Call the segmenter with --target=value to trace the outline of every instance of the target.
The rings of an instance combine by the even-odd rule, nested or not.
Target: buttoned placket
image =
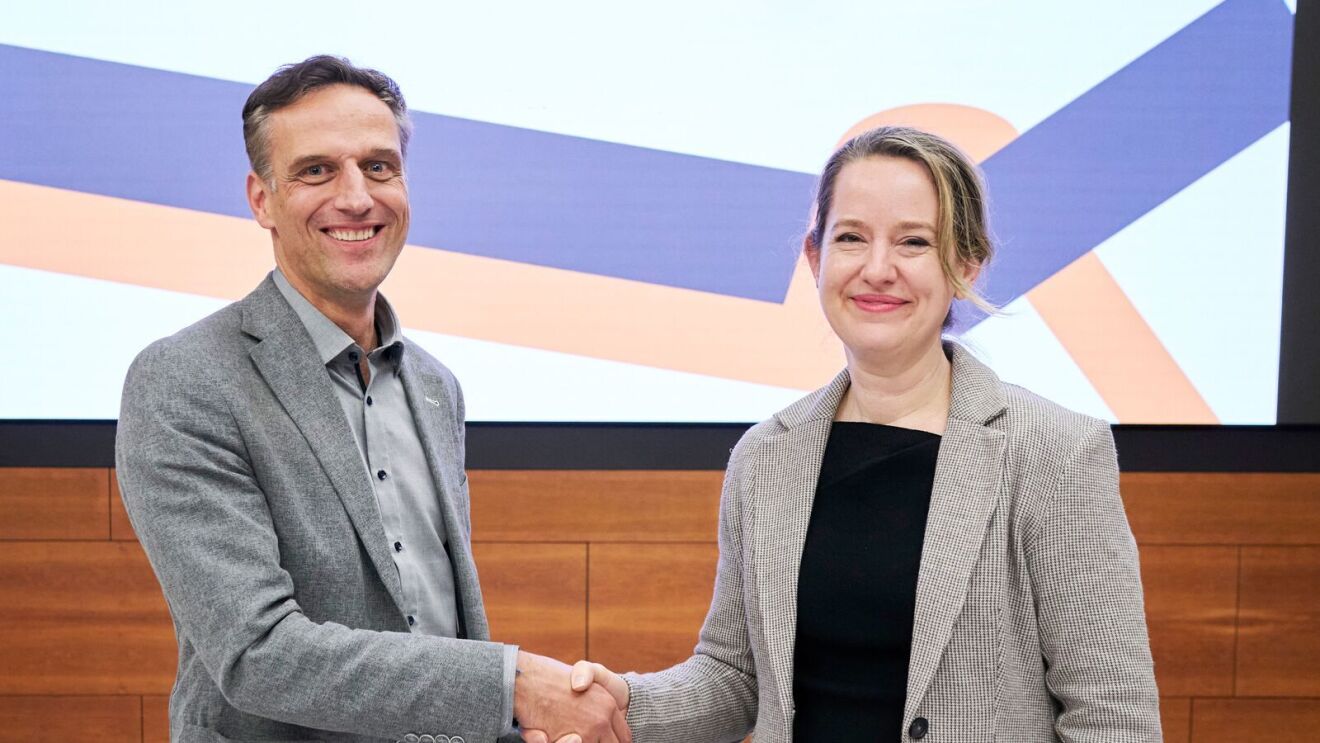
[[[356,345],[348,357],[359,383],[367,463],[374,491],[378,501],[390,553],[398,570],[403,574],[403,567],[399,564],[401,553],[407,548],[402,539],[402,525],[397,521],[402,510],[399,506],[400,494],[393,474],[387,428],[381,416],[376,413],[376,396],[384,391],[386,387],[379,383],[383,375],[398,375],[390,347],[379,348],[366,356],[370,377],[364,380],[358,363],[361,351]],[[404,592],[410,605],[403,607],[410,631],[417,631],[418,606],[412,605],[416,598],[408,592]]]

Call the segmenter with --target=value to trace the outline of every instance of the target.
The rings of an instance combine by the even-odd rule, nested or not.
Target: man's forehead
[[[327,156],[360,155],[383,151],[398,153],[401,149],[397,122],[388,106],[368,90],[356,86],[334,85],[313,91],[294,103],[271,113],[267,121],[272,152],[276,159],[289,160],[319,154]]]

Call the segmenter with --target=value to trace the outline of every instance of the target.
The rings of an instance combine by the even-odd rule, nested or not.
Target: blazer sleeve
[[[1060,706],[1054,725],[1062,741],[1161,741],[1158,697],[1145,620],[1137,551],[1119,495],[1116,453],[1108,424],[1092,420],[1059,475],[1057,486],[1038,523],[1026,557],[1036,598],[1041,647],[1047,666],[1045,684]]]
[[[125,388],[116,444],[117,474],[128,513],[161,585],[175,622],[180,643],[190,643],[224,698],[242,712],[287,723],[396,740],[415,730],[448,730],[470,741],[493,740],[508,728],[501,718],[503,651],[501,644],[350,628],[332,621],[312,621],[296,603],[292,578],[281,566],[280,544],[261,483],[257,480],[240,426],[200,353],[157,344],[141,354],[130,369]],[[278,442],[256,441],[251,445],[278,447]]]
[[[751,578],[743,558],[742,480],[748,476],[750,447],[746,436],[733,451],[722,489],[718,536],[719,554],[714,595],[693,655],[681,664],[656,673],[626,676],[630,689],[628,721],[636,743],[663,741],[735,741],[743,739],[754,725],[757,711],[757,679],[745,615],[745,582]]]

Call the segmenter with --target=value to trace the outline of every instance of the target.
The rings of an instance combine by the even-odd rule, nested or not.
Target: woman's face
[[[904,158],[882,156],[862,159],[845,165],[836,178],[831,211],[827,216],[820,246],[807,252],[827,320],[849,351],[850,359],[888,361],[917,358],[939,343],[942,326],[955,292],[941,268],[936,245],[939,198],[925,164]],[[976,271],[964,269],[970,282]]]

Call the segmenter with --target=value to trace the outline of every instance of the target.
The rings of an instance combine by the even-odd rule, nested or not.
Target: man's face
[[[277,264],[294,287],[324,312],[328,307],[355,309],[371,301],[402,249],[409,227],[409,204],[397,124],[388,106],[365,88],[340,84],[317,89],[295,103],[271,114],[266,122],[272,184],[250,173],[247,184],[249,203],[258,223],[271,231]]]

